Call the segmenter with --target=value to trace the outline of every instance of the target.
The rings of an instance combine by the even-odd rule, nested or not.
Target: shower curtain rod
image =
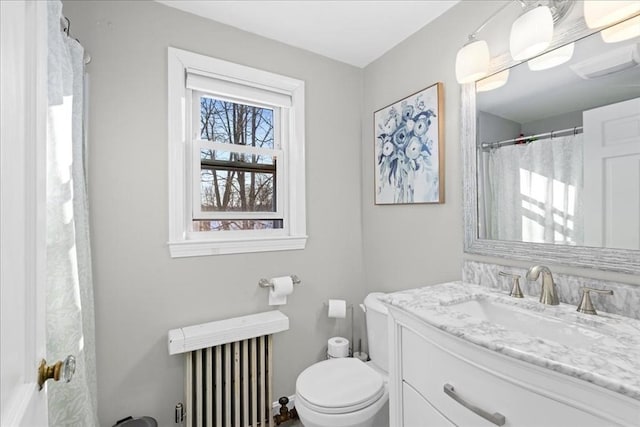
[[[73,38],[70,33],[71,21],[68,17],[67,17],[63,15],[61,17],[61,30],[68,36],[66,37],[71,37]],[[91,61],[91,57],[89,53],[85,50],[84,61],[85,65],[89,64]],[[80,45],[82,45],[79,40],[78,38],[74,38]]]
[[[545,139],[552,139],[557,136],[561,136],[571,134],[575,135],[583,132],[583,126],[576,126],[578,127],[569,128],[561,130],[548,132],[529,136],[525,136],[493,143],[483,142],[480,148],[485,149],[499,148],[499,147],[511,145],[524,144],[538,140]]]

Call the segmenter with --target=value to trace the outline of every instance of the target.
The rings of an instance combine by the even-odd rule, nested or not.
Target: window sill
[[[170,242],[168,244],[172,258],[218,255],[259,252],[291,250],[305,249],[307,238],[306,234],[301,236],[287,236],[263,238],[254,238],[218,240],[190,240]]]

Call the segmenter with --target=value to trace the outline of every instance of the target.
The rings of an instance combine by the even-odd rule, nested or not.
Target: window
[[[283,228],[282,195],[283,189],[282,170],[277,161],[283,157],[279,148],[278,109],[226,101],[203,92],[193,92],[193,129],[198,129],[198,139],[193,141],[194,165],[193,184],[193,231],[208,231],[270,229],[279,229]]]
[[[303,249],[306,243],[304,157],[304,82],[294,79],[169,47],[169,163],[169,246],[172,257],[177,257],[278,250]]]

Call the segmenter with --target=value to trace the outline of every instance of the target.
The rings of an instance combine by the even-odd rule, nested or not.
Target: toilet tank
[[[364,304],[366,308],[366,321],[367,335],[369,350],[369,355],[373,363],[388,373],[388,354],[389,350],[388,337],[388,328],[387,323],[388,309],[379,299],[384,293],[371,293],[364,299]]]

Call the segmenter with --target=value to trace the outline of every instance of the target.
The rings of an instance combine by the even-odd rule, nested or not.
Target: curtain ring
[[[62,31],[65,32],[68,37],[70,33],[70,27],[71,23],[69,18],[65,16],[63,16],[63,17],[67,23],[67,27]]]
[[[550,133],[550,139],[553,139],[554,137],[554,132],[556,132],[552,130]]]
[[[577,133],[577,127],[574,127],[574,135],[577,135],[578,131]]]

